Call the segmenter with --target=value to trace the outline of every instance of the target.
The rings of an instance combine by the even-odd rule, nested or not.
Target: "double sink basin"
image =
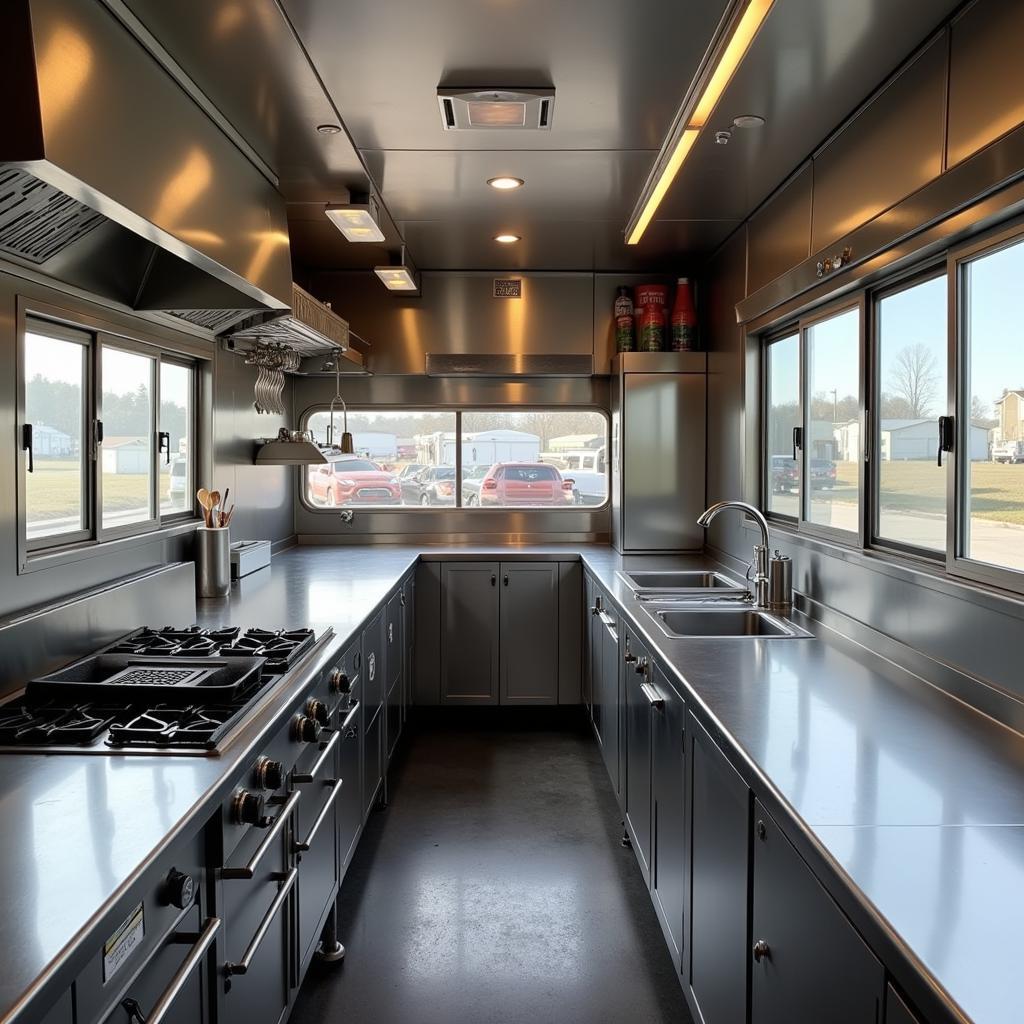
[[[780,616],[751,606],[749,592],[745,586],[717,571],[643,571],[619,572],[618,576],[647,607],[648,611],[665,634],[672,638],[740,638],[787,639],[807,637],[809,633]]]

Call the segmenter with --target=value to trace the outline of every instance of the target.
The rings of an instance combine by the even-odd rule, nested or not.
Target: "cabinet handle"
[[[616,625],[614,618],[602,610],[599,614],[599,618],[604,625],[610,629],[614,629]]]
[[[648,660],[646,657],[642,657],[637,660],[634,670],[638,675],[646,675],[648,667]]]
[[[393,623],[389,621],[388,626],[388,640],[389,644],[393,643],[394,639],[393,628]]]
[[[173,976],[167,987],[155,1003],[148,1017],[143,1015],[140,1005],[136,1000],[129,998],[123,999],[121,1005],[128,1015],[128,1019],[147,1024],[160,1024],[166,1016],[169,1010],[190,976],[200,963],[213,941],[222,923],[220,918],[212,917],[206,920],[202,930],[196,938],[185,960]],[[188,941],[191,936],[173,935],[171,941],[176,942]]]
[[[756,941],[753,947],[753,956],[756,962],[760,963],[764,959],[770,958],[770,948],[765,940],[761,939]]]
[[[492,574],[490,580],[492,587],[496,586],[497,580],[496,574]]]
[[[340,779],[325,780],[325,785],[331,788],[331,792],[328,796],[322,808],[304,840],[295,840],[293,849],[297,853],[308,852],[319,830],[329,814],[342,788],[343,784]]]
[[[509,585],[509,576],[506,572],[503,577],[503,585],[506,587],[510,586]]]
[[[349,710],[339,729],[339,733],[345,733],[347,738],[355,734],[349,732],[350,725],[353,719],[358,712],[360,706],[360,702],[356,701]]]
[[[272,825],[246,865],[238,868],[223,868],[221,872],[222,879],[249,879],[253,878],[260,862],[279,836],[285,824],[295,809],[301,796],[301,791],[295,790],[290,795],[275,819]]]
[[[341,738],[341,731],[335,731],[328,742],[323,747],[320,755],[308,772],[294,772],[292,778],[293,783],[298,784],[311,783],[329,759]]]
[[[626,648],[623,661],[627,664],[635,663],[638,660],[636,655],[632,654],[629,647],[629,641],[627,637],[625,646]]]
[[[759,819],[756,824],[756,834],[760,840],[765,841],[767,834],[766,824],[763,820]]]
[[[648,701],[651,707],[657,710],[662,710],[665,705],[665,701],[653,686],[647,682],[643,682],[640,687],[642,692]]]
[[[601,599],[599,594],[595,599],[595,603],[590,610],[593,615],[599,615],[602,610],[602,604]]]
[[[298,877],[298,868],[294,867],[287,872],[283,879],[278,892],[266,913],[244,954],[238,963],[228,962],[224,964],[224,973],[229,976],[236,975],[243,975],[247,972],[275,917],[288,897]]]
[[[406,602],[406,597],[403,591],[400,595],[400,606],[405,608]]]

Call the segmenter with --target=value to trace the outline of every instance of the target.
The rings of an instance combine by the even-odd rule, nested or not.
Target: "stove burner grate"
[[[181,747],[213,749],[221,735],[242,710],[237,707],[195,705],[182,708],[157,705],[146,709],[127,720],[110,725],[107,745],[115,748],[132,747]]]
[[[128,712],[128,707],[104,707],[87,704],[70,706],[46,705],[39,707],[14,706],[0,710],[0,743],[15,745],[44,744],[88,744],[110,728],[117,719]]]

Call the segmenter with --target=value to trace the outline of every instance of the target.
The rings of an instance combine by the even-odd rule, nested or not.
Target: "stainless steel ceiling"
[[[392,246],[404,235],[415,262],[423,269],[673,269],[711,251],[820,144],[958,4],[951,0],[778,0],[721,104],[713,128],[744,112],[767,117],[765,128],[735,133],[729,146],[715,146],[711,131],[702,137],[640,246],[626,248],[622,231],[684,93],[726,7],[727,0],[348,0],[108,0],[126,5],[139,17],[278,175],[287,201],[294,261],[311,269],[363,269],[385,261],[382,247],[348,244],[323,216],[322,205],[366,186],[372,175],[396,224],[387,226]],[[434,95],[441,85],[555,85],[554,126],[547,132],[443,132]],[[500,195],[484,184],[497,173],[524,177],[527,187]],[[349,135],[320,136],[314,128],[340,113]],[[504,229],[524,237],[513,247],[498,246],[491,237]]]

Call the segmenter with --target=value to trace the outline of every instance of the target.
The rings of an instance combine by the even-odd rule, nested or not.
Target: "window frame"
[[[881,501],[881,365],[881,336],[880,323],[881,301],[923,284],[946,277],[946,260],[937,261],[930,261],[889,279],[881,285],[867,292],[870,320],[870,332],[868,350],[866,418],[870,425],[869,447],[862,453],[866,466],[867,538],[866,549],[896,553],[922,559],[933,565],[944,564],[949,546],[949,490],[951,483],[947,472],[945,497],[947,506],[946,545],[942,550],[910,544],[881,536],[880,529]],[[950,396],[952,379],[949,364],[954,344],[947,327],[946,347],[947,369],[947,385],[945,394],[940,396],[944,416],[953,414]],[[950,289],[947,277],[947,320]]]
[[[1019,594],[1024,594],[1024,571],[985,563],[971,558],[966,554],[970,522],[968,511],[970,487],[969,476],[971,460],[960,457],[960,453],[969,450],[970,409],[971,397],[967,386],[969,374],[969,341],[967,337],[967,324],[970,308],[965,286],[965,267],[979,258],[1024,243],[1024,219],[1019,217],[992,230],[985,232],[950,250],[947,255],[950,356],[949,369],[949,403],[955,419],[954,451],[947,454],[947,537],[945,567],[950,576],[961,580],[993,586]]]
[[[865,375],[867,340],[867,296],[862,290],[808,311],[782,328],[761,336],[761,394],[760,455],[762,463],[760,472],[761,508],[769,521],[786,526],[801,535],[861,549],[865,548]],[[819,324],[854,310],[858,312],[858,372],[857,389],[859,434],[858,439],[858,501],[857,530],[850,531],[812,522],[808,517],[811,495],[808,486],[810,453],[808,444],[811,403],[808,396],[809,378],[809,348],[807,338],[808,330]],[[796,518],[768,510],[766,489],[770,468],[767,438],[767,396],[768,390],[767,365],[767,351],[770,345],[796,334],[798,341],[800,423],[803,443],[798,457],[799,510]]]
[[[191,373],[190,394],[189,438],[195,439],[189,463],[189,480],[197,478],[200,438],[206,438],[199,417],[208,358],[186,344],[180,347],[119,332],[107,323],[90,316],[19,296],[17,305],[16,370],[18,443],[14,464],[16,489],[18,572],[22,574],[86,558],[119,543],[141,543],[163,531],[191,529],[198,521],[194,496],[185,509],[162,514],[159,499],[159,461],[160,369],[165,361],[187,368]],[[28,421],[26,417],[26,334],[37,333],[83,344],[86,378],[83,390],[83,482],[85,530],[29,540],[27,533],[26,480],[28,463],[20,445],[21,429]],[[152,360],[150,482],[151,515],[147,520],[115,527],[104,527],[102,520],[102,446],[96,442],[96,421],[102,419],[102,354],[105,347],[144,355]]]
[[[348,415],[369,412],[422,412],[455,414],[455,495],[452,505],[354,505],[345,507],[351,510],[377,514],[467,513],[471,515],[492,515],[504,513],[528,514],[533,513],[598,512],[610,508],[612,502],[611,417],[607,409],[593,405],[517,405],[513,407],[489,404],[483,405],[422,405],[415,408],[408,404],[349,404]],[[462,418],[464,413],[489,413],[503,414],[541,412],[590,412],[599,414],[604,422],[606,492],[604,501],[599,505],[534,506],[467,506],[463,504],[462,484]],[[315,514],[337,514],[340,508],[315,505],[308,498],[307,467],[299,467],[297,475],[298,499],[304,508]],[[316,414],[329,412],[329,403],[310,405],[300,417],[299,429],[308,429],[311,418]]]
[[[796,459],[798,484],[798,515],[791,516],[769,508],[769,497],[771,493],[771,460],[774,456],[768,452],[768,435],[770,406],[770,352],[772,345],[795,338],[797,345],[797,381],[798,415],[802,429],[803,421],[803,370],[801,354],[801,335],[798,320],[763,337],[761,352],[761,406],[763,410],[761,430],[761,443],[762,463],[760,477],[761,500],[760,507],[770,520],[788,524],[795,529],[799,524],[803,498],[803,478],[802,459]]]

